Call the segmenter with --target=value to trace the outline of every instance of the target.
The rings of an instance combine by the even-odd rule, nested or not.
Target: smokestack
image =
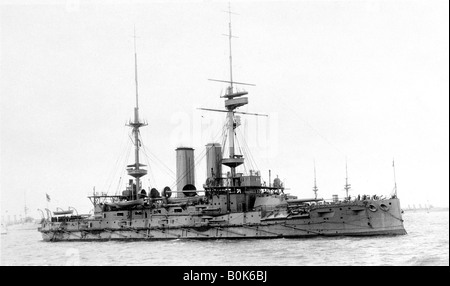
[[[192,185],[195,190],[195,183],[194,160],[194,149],[189,147],[180,147],[176,149],[176,169],[177,191],[180,192],[187,189],[192,190]],[[177,197],[184,197],[186,194],[177,193]]]
[[[221,172],[222,172],[221,168],[222,164],[221,165],[222,157],[222,151],[221,144],[217,143],[210,143],[206,145],[206,156],[207,166],[206,173],[207,171],[206,177],[216,179],[221,177]]]

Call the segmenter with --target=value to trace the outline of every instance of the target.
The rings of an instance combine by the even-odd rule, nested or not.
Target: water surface
[[[1,235],[1,265],[110,265],[203,266],[207,265],[222,266],[301,266],[306,265],[315,266],[364,265],[370,266],[381,265],[442,265],[449,266],[449,211],[436,211],[434,212],[407,212],[403,213],[404,224],[408,234],[401,236],[354,237],[326,237],[287,239],[211,240],[207,241],[189,240],[147,241],[59,242],[43,242],[39,231],[32,229],[21,229],[16,226],[9,226],[8,235]]]

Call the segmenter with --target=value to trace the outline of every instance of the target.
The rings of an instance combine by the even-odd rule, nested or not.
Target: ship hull
[[[283,217],[264,217],[263,211],[258,211],[228,214],[216,217],[200,224],[189,225],[183,224],[176,224],[177,220],[182,221],[187,220],[188,216],[153,216],[147,219],[137,219],[118,225],[112,221],[91,221],[92,227],[87,229],[86,224],[68,225],[47,224],[39,229],[44,241],[73,241],[96,240],[159,240],[182,239],[253,239],[276,238],[300,238],[324,236],[366,236],[389,235],[402,235],[406,234],[403,224],[398,199],[391,199],[382,201],[370,201],[363,203],[333,204],[325,205],[312,209],[308,217],[297,217],[293,216]],[[161,224],[161,221],[167,221],[174,217],[174,224]],[[117,225],[117,227],[102,227],[105,223]],[[384,210],[380,206],[388,206]]]
[[[193,235],[186,235],[183,231],[170,229],[170,234],[158,231],[152,230],[147,231],[143,229],[140,233],[133,231],[118,231],[97,233],[92,231],[88,232],[66,232],[50,231],[41,234],[44,241],[52,242],[61,241],[100,241],[123,240],[163,240],[186,239],[204,240],[219,239],[247,239],[292,238],[309,238],[321,236],[325,237],[348,236],[368,237],[366,236],[406,235],[405,229],[387,229],[344,232],[336,233],[335,230],[330,232],[324,231],[319,234],[310,233],[308,234],[302,231],[295,233],[279,233],[275,234],[259,233],[256,231],[250,231],[242,227],[236,227],[223,231],[218,235],[207,233],[197,234],[198,230],[191,229],[187,232]],[[261,226],[261,232],[266,232]]]
[[[234,227],[218,232],[215,230],[205,232],[199,231],[194,228],[186,229],[164,229],[159,230],[153,229],[144,229],[137,231],[129,231],[117,230],[109,232],[103,230],[98,232],[96,231],[73,231],[69,232],[53,231],[43,232],[42,237],[44,241],[88,241],[133,240],[158,240],[191,239],[201,240],[210,239],[254,239],[277,238],[303,238],[323,236],[325,237],[348,236],[359,236],[406,235],[405,228],[376,229],[355,231],[346,231],[333,229],[331,230],[323,230],[319,233],[308,232],[307,230],[303,231],[291,231],[287,228],[278,228],[263,226],[252,226],[259,229],[251,230],[244,227]]]

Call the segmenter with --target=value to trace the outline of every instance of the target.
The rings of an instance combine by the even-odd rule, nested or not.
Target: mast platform
[[[226,158],[222,159],[222,164],[227,166],[231,168],[234,168],[238,166],[243,164],[244,162],[244,158]]]
[[[128,170],[128,175],[132,176],[133,177],[138,178],[143,176],[147,174],[147,170],[143,169],[128,169],[127,172]]]

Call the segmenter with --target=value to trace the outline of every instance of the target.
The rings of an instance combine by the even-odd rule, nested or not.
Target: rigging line
[[[236,132],[234,132],[235,137],[236,141],[237,148],[242,155],[243,153],[243,152],[241,148],[241,146],[239,140],[239,139]]]
[[[251,159],[255,165],[256,168],[259,169],[257,162],[253,156],[253,155],[249,146],[248,146],[246,141],[244,141],[249,151],[249,152]]]
[[[149,156],[147,154],[145,150],[143,150],[144,152],[145,158],[147,162],[150,175],[149,181],[149,185],[151,186],[153,182],[154,186],[158,185],[157,184],[156,179],[155,180],[154,174],[152,168],[152,164],[150,164],[149,160]],[[151,178],[151,183],[150,181]]]
[[[244,147],[244,156],[249,159],[244,162],[248,162],[248,167],[249,165],[250,170],[255,170],[255,167],[252,162],[249,155],[247,150]],[[246,163],[243,164],[246,165]]]
[[[175,173],[166,165],[165,165],[163,161],[162,161],[154,154],[151,151],[147,149],[145,150],[149,152],[148,154],[146,153],[149,157],[150,161],[151,160],[160,166],[161,166],[165,173],[169,175],[169,176],[173,178],[175,177]]]
[[[126,174],[126,170],[128,163],[127,163],[130,156],[131,150],[132,150],[131,146],[127,149],[127,152],[125,158],[125,159],[122,164],[123,164],[122,171],[123,169],[122,174]],[[130,146],[131,144],[131,142],[129,142]]]
[[[134,141],[130,133],[128,134],[129,138],[133,144],[134,146]],[[130,132],[133,133],[133,132],[134,131]]]
[[[226,132],[224,135],[223,133],[222,147],[223,145],[222,150],[222,158],[226,157],[225,156],[226,146],[225,146],[227,139],[228,134]]]
[[[107,185],[109,181],[111,181],[113,177],[117,171],[117,168],[120,161],[123,156],[124,153],[126,153],[126,149],[123,148],[127,148],[126,143],[127,141],[125,140],[126,136],[124,136],[123,135],[121,145],[120,143],[119,153],[115,162],[113,166],[114,167],[110,169],[110,172],[106,178],[106,179],[101,190],[105,190]]]
[[[254,164],[254,166],[258,171],[259,169],[255,159],[254,158],[251,152],[250,148],[247,143],[247,141],[243,138],[243,142],[245,145],[248,152],[248,156],[249,160],[253,162]],[[243,133],[243,131],[242,133],[239,129],[239,133],[242,138],[243,136],[244,138]]]
[[[143,144],[142,146],[143,146],[144,151],[148,152],[149,158],[149,160],[151,155],[155,160],[156,161],[162,165],[160,166],[162,166],[168,170],[172,175],[171,176],[175,175],[174,174],[174,172],[161,160],[149,149]]]
[[[111,186],[113,182],[112,178],[111,181],[111,182],[106,190],[106,194],[108,194],[111,188]],[[120,186],[118,185],[116,189],[116,194],[118,191],[118,189],[119,187]],[[119,180],[119,184],[120,184],[120,179],[123,177],[120,177]],[[115,175],[117,171],[113,173],[115,174],[113,175]]]
[[[150,186],[152,183],[156,186],[157,184],[152,167],[152,165],[150,162],[150,157],[147,153],[148,149],[143,142],[143,141],[142,137],[140,137],[143,153],[147,162],[150,175],[149,182]],[[167,173],[167,171],[163,168],[161,169],[165,171],[164,172],[170,176],[172,176],[171,174]],[[153,182],[150,182],[150,178],[151,180]]]
[[[125,148],[121,153],[121,154],[117,160],[113,169],[113,172],[108,176],[108,180],[110,183],[108,187],[104,186],[103,190],[107,189],[106,190],[106,194],[108,194],[111,188],[111,186],[114,180],[113,179],[113,178],[117,173],[121,167],[120,165],[123,165],[123,160],[127,153],[127,149],[129,153],[130,145],[131,145],[129,141],[128,140],[128,144],[124,146]],[[104,183],[107,184],[107,182]]]
[[[115,193],[115,195],[118,195],[119,190],[122,178],[122,175],[119,179],[119,180]]]
[[[222,127],[218,132],[213,138],[212,141],[215,142],[216,140],[216,138],[221,138],[223,139],[221,143],[222,143],[222,148],[221,153],[223,158],[225,147],[225,143],[227,134],[228,134],[227,130],[228,122],[227,120],[224,120],[222,126]]]
[[[150,176],[155,183],[156,183],[156,180],[154,180],[154,177],[151,165],[149,161],[149,157],[146,152],[146,148],[143,142],[142,136],[139,133],[139,136],[142,148],[142,152],[144,156],[149,170],[148,171],[150,174]]]
[[[144,149],[143,152],[145,156],[146,161],[148,165],[148,167],[149,179],[148,179],[150,187],[152,184],[153,183],[156,187],[156,179],[155,179],[152,167],[152,164],[150,164],[149,158],[145,151]]]
[[[224,142],[225,138],[224,137],[227,132],[226,133],[228,122],[224,122],[226,123],[223,123],[221,129],[219,129],[218,133],[213,137],[212,142],[216,142],[216,138],[221,138],[223,139],[221,143],[222,143],[222,148],[221,152],[223,157],[225,147]]]
[[[155,178],[154,174],[152,170],[152,168],[149,163],[149,170],[150,174],[149,183],[149,187],[151,187],[153,185],[155,187],[157,186],[157,182]],[[150,180],[151,178],[151,182]]]
[[[174,172],[166,165],[165,165],[163,161],[162,161],[145,146],[141,136],[141,139],[144,155],[148,157],[146,158],[150,161],[152,156],[155,160],[155,163],[159,163],[162,167],[166,168],[166,170],[164,170],[170,177],[174,177]],[[149,165],[150,167],[150,162],[147,162]],[[170,172],[169,174],[167,171],[167,170]]]
[[[239,148],[241,151],[241,144],[242,146],[242,152],[244,156],[244,158],[249,158],[248,152],[245,147],[245,145],[242,145],[240,140],[239,138],[240,136],[242,140],[245,144],[245,140],[240,135],[240,130],[236,137],[237,140],[240,148]],[[243,165],[246,173],[249,174],[249,172],[247,172],[251,170],[255,170],[255,169],[250,159],[249,160],[245,160]],[[250,170],[247,170],[247,166],[249,169]]]
[[[174,174],[170,172],[169,172],[164,168],[159,169],[166,175],[172,179],[174,179]],[[155,166],[158,162],[157,161],[156,163],[149,155],[148,160],[152,160],[150,161],[155,162],[155,164]],[[149,164],[149,168],[151,168],[151,165],[153,164],[147,163]],[[155,182],[156,184],[156,180],[154,180],[154,178],[153,179]],[[160,165],[158,164],[158,166],[162,166]],[[147,154],[144,155],[148,156]],[[153,172],[152,175],[153,177]]]
[[[249,164],[252,169],[252,170],[256,170],[258,169],[255,163],[252,159],[252,157],[250,151],[249,152],[248,148],[243,149],[245,150],[246,156],[249,160],[248,159],[249,163]]]
[[[228,122],[225,120],[224,124],[222,128],[222,136],[221,134],[222,140],[222,158],[224,158],[224,156],[226,148],[225,143],[226,145],[228,134],[227,129],[228,131]]]
[[[126,154],[125,152],[125,157],[122,163],[122,167],[121,168],[122,170],[126,170],[127,164],[127,162],[129,158],[130,153],[132,148],[128,147],[127,150]],[[117,193],[120,186],[121,180],[123,176],[123,173],[125,173],[125,171],[122,171],[122,177],[121,175],[119,181],[118,186],[116,192]],[[109,187],[106,193],[107,195],[109,192],[110,187]],[[129,142],[128,146],[132,145],[130,143],[132,142]],[[111,183],[112,185],[112,180]]]
[[[239,129],[238,131],[237,138],[241,137],[243,144],[243,152],[245,157],[249,159],[244,162],[248,162],[249,166],[253,171],[254,169],[254,168],[249,152],[246,147],[246,143],[245,139],[244,139],[241,131]],[[245,166],[245,163],[244,164]]]
[[[320,137],[331,146],[337,150],[342,156],[345,156],[345,154],[337,147],[333,144],[316,129],[307,121],[301,117],[299,116],[299,112],[294,111],[291,107],[283,102],[282,97],[279,98],[281,99],[277,102],[281,102],[284,106],[285,108],[290,110],[294,116],[295,116],[302,121],[310,128]]]
[[[242,152],[241,147],[239,142],[238,137],[236,134],[236,133],[235,131],[236,145],[237,145],[239,150],[241,153],[242,154],[245,152]],[[243,165],[244,168],[244,172],[247,174],[248,173],[247,168],[245,162]]]

